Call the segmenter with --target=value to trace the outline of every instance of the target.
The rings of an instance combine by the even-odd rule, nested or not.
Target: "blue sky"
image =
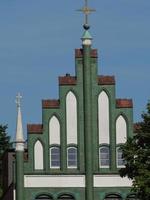
[[[83,31],[82,26],[84,18],[81,13],[75,11],[84,5],[84,0],[5,0],[1,0],[0,3],[0,90],[0,123],[8,124],[9,128],[9,133],[14,139],[16,123],[16,112],[15,97],[18,91],[23,95],[22,105],[22,109],[24,129],[26,135],[26,123],[41,123],[41,100],[49,98],[58,98],[58,76],[63,75],[67,73],[74,74],[74,48],[81,48],[81,38]],[[96,8],[96,12],[90,16],[91,32],[93,39],[93,48],[97,48],[99,53],[99,74],[108,75],[115,75],[116,79],[116,98],[132,98],[134,103],[134,121],[140,120],[141,113],[145,108],[147,102],[150,97],[150,38],[150,0],[89,0],[89,3],[92,8]]]

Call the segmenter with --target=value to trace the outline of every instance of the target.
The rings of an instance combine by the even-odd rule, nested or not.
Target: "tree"
[[[12,145],[12,143],[10,141],[10,136],[8,136],[7,129],[8,128],[7,125],[0,125],[0,179],[1,181],[2,179],[1,180],[2,172],[2,157],[5,151],[11,147]],[[2,184],[0,180],[0,195],[1,196],[2,194]]]
[[[137,123],[136,126],[136,134],[132,137],[134,138],[129,138],[127,141],[121,148],[123,152],[123,156],[125,160],[125,168],[120,169],[120,174],[122,177],[127,176],[131,179],[133,180],[133,191],[137,193],[137,195],[138,199],[143,200],[150,200],[150,102],[148,102],[146,112],[143,112],[141,116],[142,116],[142,122]]]

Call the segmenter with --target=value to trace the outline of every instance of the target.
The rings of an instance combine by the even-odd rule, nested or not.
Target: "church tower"
[[[82,38],[82,49],[75,49],[75,63],[76,73],[74,77],[69,74],[59,77],[59,99],[50,99],[42,100],[42,124],[27,124],[27,146],[28,158],[25,162],[23,158],[24,150],[24,141],[22,127],[20,104],[20,95],[18,95],[17,101],[18,115],[16,139],[16,200],[129,200],[134,199],[134,194],[131,193],[132,182],[127,178],[120,178],[118,170],[124,166],[124,162],[120,148],[121,144],[125,143],[128,137],[132,137],[133,131],[133,115],[132,111],[133,107],[131,99],[116,99],[115,88],[115,76],[105,76],[97,74],[98,68],[98,56],[97,49],[92,49],[92,37],[89,32],[90,27],[88,23],[88,15],[95,9],[90,9],[87,4],[87,0],[85,0],[85,5],[81,10],[85,15],[84,32]]]

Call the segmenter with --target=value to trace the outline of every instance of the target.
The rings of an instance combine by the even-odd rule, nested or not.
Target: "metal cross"
[[[90,13],[91,15],[91,13],[97,11],[94,9],[92,9],[88,7],[88,0],[85,0],[85,6],[81,9],[77,10],[81,12],[85,15],[85,19],[84,28],[87,29],[85,28],[89,29],[88,17]]]
[[[16,101],[15,101],[17,105],[17,107],[20,107],[21,105],[21,101],[22,97],[19,92],[16,97]]]

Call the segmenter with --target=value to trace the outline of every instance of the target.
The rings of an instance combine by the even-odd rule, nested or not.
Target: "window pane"
[[[117,149],[117,166],[119,167],[120,166],[124,166],[125,162],[123,158],[122,150],[118,148]]]
[[[101,165],[104,166],[109,166],[109,160],[101,160]]]
[[[109,167],[109,147],[102,147],[100,148],[100,152],[99,159],[100,167]]]
[[[77,167],[77,148],[75,147],[69,147],[68,150],[68,156],[67,154],[68,158],[68,167]]]
[[[75,160],[76,158],[76,154],[68,154],[68,159],[71,160]]]
[[[50,150],[50,166],[53,167],[59,168],[60,166],[60,147],[52,147]]]
[[[68,153],[73,153],[73,155],[76,151],[76,148],[69,148],[68,151]]]

